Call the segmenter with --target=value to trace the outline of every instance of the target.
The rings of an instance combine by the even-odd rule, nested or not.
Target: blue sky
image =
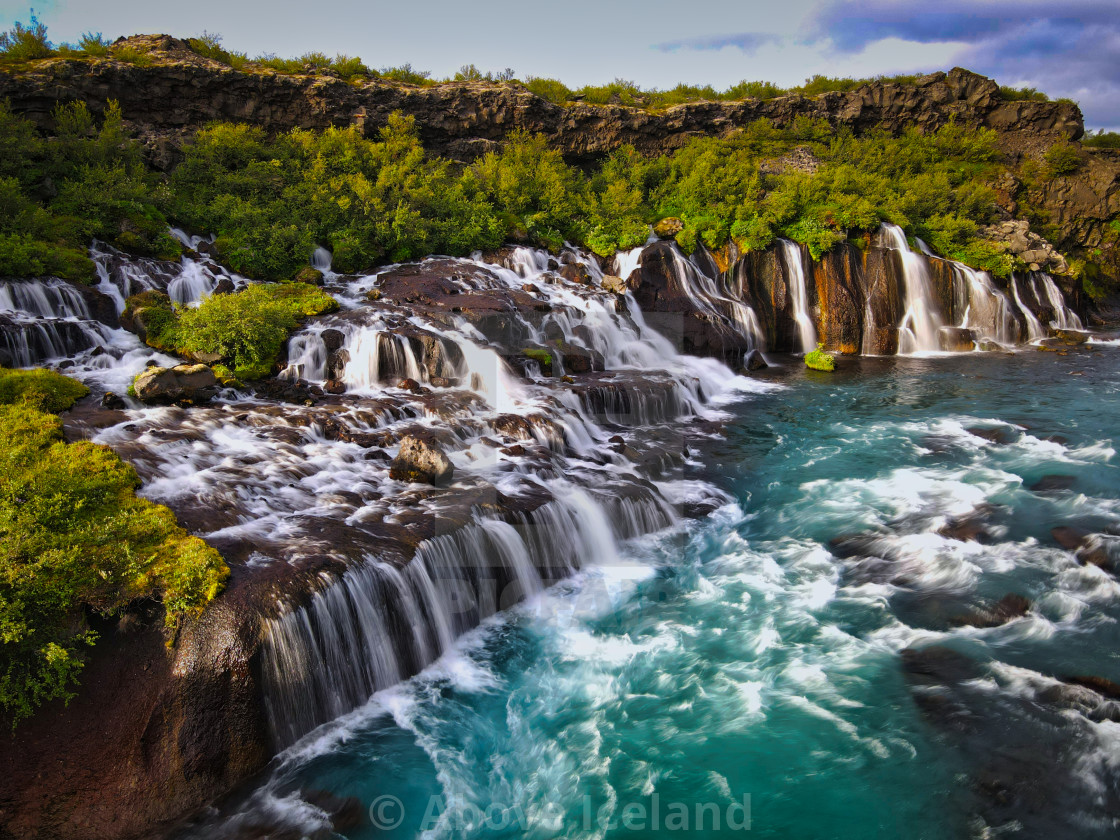
[[[765,79],[788,87],[813,74],[861,76],[946,69],[958,64],[996,78],[1001,84],[1038,87],[1053,96],[1067,96],[1080,102],[1089,127],[1120,130],[1120,0],[927,0],[920,2],[893,0],[641,0],[569,0],[563,3],[534,3],[527,0],[316,0],[195,0],[191,3],[162,0],[41,0],[35,3],[0,0],[0,26],[28,18],[31,4],[55,41],[74,40],[85,30],[109,35],[162,32],[188,37],[206,31],[221,34],[227,47],[255,55],[266,51],[287,57],[312,50],[360,56],[374,68],[405,63],[443,77],[469,62],[484,70],[514,69],[518,75],[556,76],[572,86],[626,78],[647,87],[668,87],[683,81],[725,87],[742,79]]]

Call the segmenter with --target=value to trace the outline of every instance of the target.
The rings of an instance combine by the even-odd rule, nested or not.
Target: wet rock
[[[322,285],[324,277],[323,272],[310,266],[306,266],[298,271],[293,279],[296,282],[319,286]]]
[[[127,407],[123,398],[110,391],[104,394],[101,401],[101,407],[116,410],[122,410]]]
[[[1077,481],[1075,476],[1058,474],[1053,474],[1044,476],[1028,488],[1033,492],[1043,494],[1063,491],[1071,489]]]
[[[1004,346],[993,340],[988,338],[984,338],[979,341],[977,346],[981,351],[988,352],[998,352],[1006,349]]]
[[[1007,426],[1000,426],[998,427],[970,427],[966,429],[968,433],[994,444],[1001,445],[1007,445],[1015,442],[1019,436],[1017,430]]]
[[[755,349],[748,352],[745,357],[743,362],[743,366],[747,371],[752,372],[759,370],[768,368],[769,366],[761,352]]]
[[[939,331],[939,344],[942,351],[951,352],[970,352],[975,349],[975,333],[969,329],[957,327],[942,327]]]
[[[236,291],[236,287],[231,279],[227,277],[222,277],[215,286],[212,295],[225,295],[232,294]]]
[[[611,293],[618,295],[625,295],[628,289],[626,281],[619,277],[612,275],[604,275],[600,284],[602,289]]]
[[[1085,344],[1088,340],[1089,334],[1081,331],[1061,329],[1056,329],[1052,335],[1053,340],[1067,346],[1076,346]]]
[[[407,435],[401,439],[399,453],[392,463],[389,477],[398,481],[431,484],[437,486],[445,486],[451,482],[454,472],[454,467],[438,444],[431,440],[414,435]]]
[[[194,402],[201,402],[209,399],[217,390],[217,380],[213,371],[205,365],[178,365],[171,368],[153,367],[147,368],[137,376],[133,384],[133,388],[137,398],[146,403],[163,403],[187,401]]]
[[[346,393],[347,388],[344,382],[338,379],[329,379],[324,384],[323,389],[327,394],[338,395]]]
[[[576,263],[569,263],[561,267],[559,274],[567,281],[584,285],[591,285],[592,281],[592,277],[587,269],[584,265]]]
[[[336,349],[328,355],[325,368],[325,372],[328,379],[342,379],[346,366],[351,362],[351,356],[348,350],[344,349]]]
[[[987,526],[987,522],[994,510],[991,506],[982,506],[964,516],[950,518],[937,532],[940,536],[964,542],[972,541],[979,542],[986,542],[990,536]]]
[[[1063,681],[1073,685],[1081,686],[1089,689],[1107,698],[1114,700],[1120,700],[1120,684],[1111,681],[1097,676],[1090,676],[1083,675],[1075,676],[1065,677]]]
[[[1083,546],[1088,535],[1088,533],[1079,529],[1068,526],[1059,526],[1051,529],[1051,535],[1057,544],[1067,550],[1075,550]]]
[[[960,625],[981,628],[987,628],[1000,626],[1016,618],[1022,617],[1030,611],[1031,601],[1023,596],[1015,594],[1008,594],[989,609],[978,609],[966,615],[958,617],[953,623]]]
[[[414,379],[409,378],[405,378],[398,383],[398,387],[414,394],[422,394],[425,390],[421,384]]]
[[[320,334],[320,338],[329,354],[341,349],[345,341],[345,334],[340,330],[332,328],[324,329]]]

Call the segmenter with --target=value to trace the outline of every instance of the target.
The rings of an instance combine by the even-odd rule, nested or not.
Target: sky
[[[681,82],[727,87],[741,80],[768,80],[788,88],[815,74],[862,77],[966,67],[1015,87],[1029,86],[1080,102],[1089,129],[1120,130],[1120,0],[920,0],[565,0],[561,3],[512,0],[179,0],[0,0],[0,28],[29,18],[32,5],[54,41],[76,41],[83,32],[99,32],[107,36],[162,32],[186,38],[206,32],[220,34],[226,47],[253,55],[270,53],[286,57],[313,51],[361,56],[367,65],[378,68],[406,63],[442,78],[471,62],[484,71],[512,68],[518,76],[557,77],[572,87],[624,78],[645,87],[666,88]]]

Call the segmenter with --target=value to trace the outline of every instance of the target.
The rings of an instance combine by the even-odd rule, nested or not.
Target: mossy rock
[[[306,266],[298,271],[293,279],[295,282],[308,284],[318,286],[322,285],[324,274],[320,271],[310,266]]]
[[[653,230],[654,234],[661,239],[671,239],[676,237],[685,228],[685,224],[680,218],[674,217],[667,217],[659,221],[654,225]]]
[[[823,350],[823,345],[818,344],[818,348],[806,354],[804,359],[806,366],[810,369],[819,371],[830,372],[835,369],[835,360],[832,355]]]

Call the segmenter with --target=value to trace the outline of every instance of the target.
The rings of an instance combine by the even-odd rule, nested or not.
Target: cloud
[[[777,34],[761,32],[746,32],[722,36],[692,38],[665,42],[656,44],[655,48],[664,52],[674,52],[681,49],[698,50],[721,50],[727,48],[735,48],[749,55],[754,53],[760,48],[769,44],[782,42],[783,38]]]

